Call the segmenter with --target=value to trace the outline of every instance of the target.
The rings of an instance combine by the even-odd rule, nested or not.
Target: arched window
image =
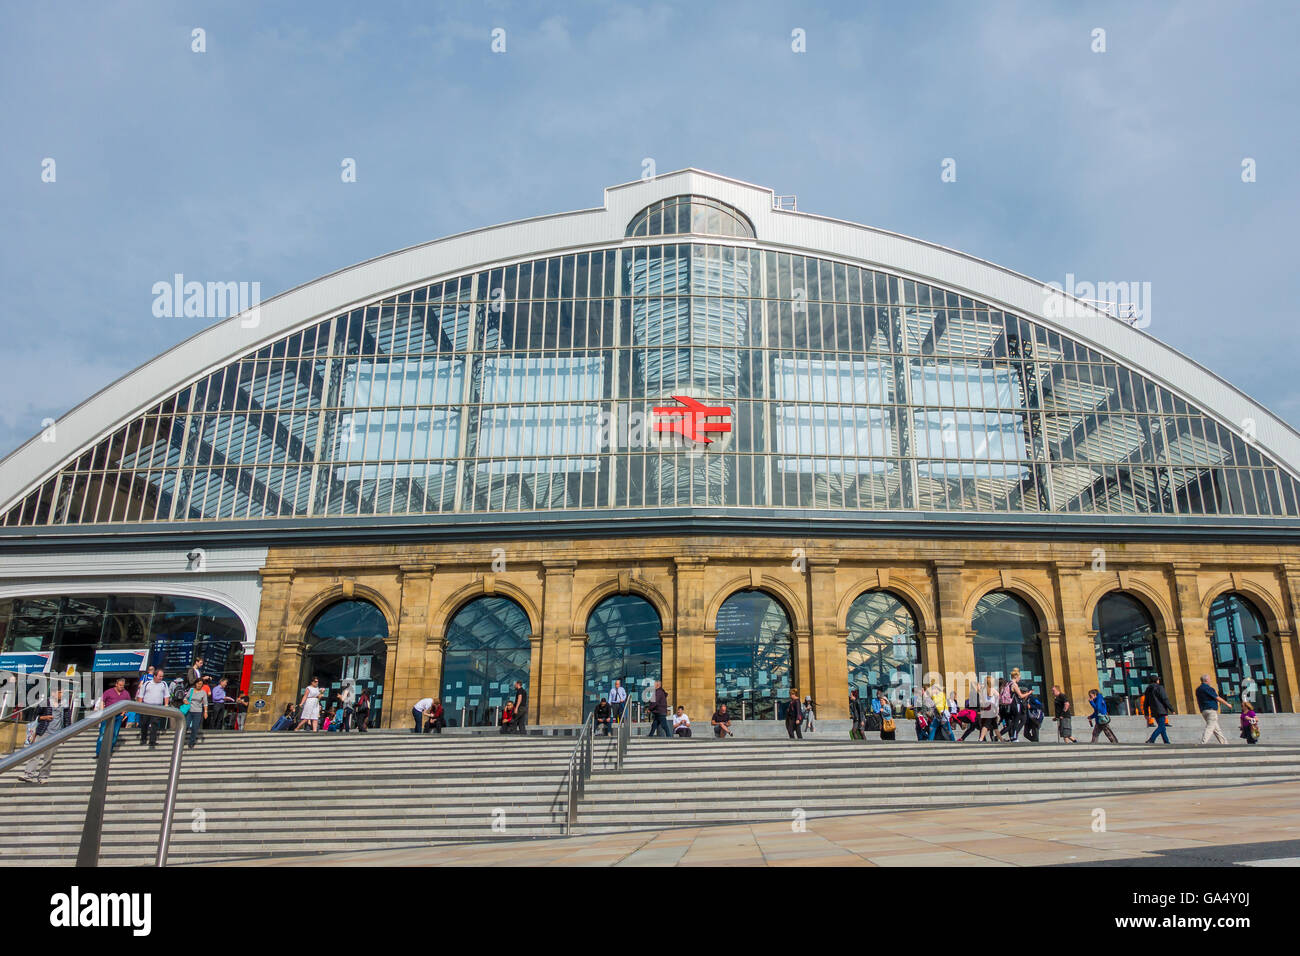
[[[747,238],[755,238],[755,233],[748,217],[734,207],[708,197],[688,195],[680,195],[654,203],[640,211],[629,224],[626,231],[627,238],[636,237],[699,234]]]
[[[1145,607],[1135,598],[1121,592],[1113,592],[1104,596],[1097,605],[1093,617],[1098,675],[1098,691],[1105,700],[1110,714],[1130,715],[1136,712],[1138,700],[1153,676],[1162,674],[1156,646],[1154,622]]]
[[[531,627],[526,613],[515,601],[501,596],[484,596],[470,601],[456,613],[447,629],[441,697],[449,726],[483,726],[495,723],[506,700],[513,698],[514,683],[519,680],[527,689],[529,682]]]
[[[1022,689],[1033,689],[1041,695],[1047,692],[1038,623],[1033,612],[1023,600],[1007,592],[995,591],[982,598],[977,605],[972,620],[975,667],[981,682],[984,675],[990,673],[997,677],[1008,677],[1014,668],[1020,668]]]
[[[847,617],[848,636],[846,641],[850,690],[856,687],[862,700],[869,703],[882,689],[891,701],[901,704],[910,699],[914,683],[919,679],[920,659],[916,622],[910,610],[898,597],[888,591],[879,590],[862,593],[852,602]]]
[[[747,590],[732,595],[721,605],[717,617],[715,687],[717,702],[726,704],[736,719],[772,719],[778,716],[778,701],[783,706],[790,693],[792,669],[790,623],[783,606],[765,591]]]
[[[600,699],[607,698],[614,680],[620,680],[628,693],[628,704],[644,699],[643,695],[656,679],[662,679],[661,621],[653,606],[643,598],[633,595],[614,595],[603,600],[594,608],[587,622],[587,642],[585,654],[584,718],[594,710]]]
[[[367,690],[371,696],[369,720],[371,726],[379,726],[383,702],[388,630],[387,621],[377,606],[365,600],[344,600],[331,605],[318,615],[308,631],[307,643],[296,704],[304,688],[313,677],[319,678],[323,697],[322,713],[327,712],[333,699],[342,689],[345,682],[352,682],[355,697]]]
[[[1220,695],[1237,705],[1243,698],[1252,700],[1257,711],[1273,713],[1278,711],[1277,685],[1265,620],[1251,601],[1239,594],[1229,592],[1217,597],[1210,607],[1209,622],[1213,632],[1213,652],[1216,681]]]

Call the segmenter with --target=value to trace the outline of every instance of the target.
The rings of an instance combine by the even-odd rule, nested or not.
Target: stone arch
[[[1210,609],[1215,600],[1227,593],[1236,592],[1249,599],[1264,619],[1269,632],[1274,635],[1291,629],[1285,625],[1286,617],[1278,600],[1267,590],[1249,579],[1229,577],[1218,582],[1203,591],[1200,613],[1208,631]]]
[[[723,603],[735,593],[746,590],[761,590],[773,597],[784,609],[790,622],[793,637],[800,639],[809,633],[808,619],[803,607],[794,591],[777,579],[768,575],[757,577],[748,574],[734,577],[718,588],[706,611],[705,626],[708,631],[716,631],[718,613]]]
[[[429,636],[430,640],[441,640],[445,637],[447,625],[464,606],[476,598],[488,596],[502,596],[510,599],[520,606],[528,618],[531,636],[538,637],[541,633],[541,613],[534,600],[523,589],[507,581],[482,578],[463,586],[446,597],[430,621]]]
[[[873,577],[859,582],[847,591],[836,612],[836,627],[842,631],[847,629],[847,615],[853,603],[863,594],[874,591],[884,591],[889,592],[903,603],[913,615],[918,627],[918,635],[937,631],[937,625],[934,619],[929,598],[907,583],[890,579],[883,585]]]
[[[1113,593],[1121,593],[1138,601],[1147,611],[1155,625],[1158,637],[1166,638],[1178,630],[1172,609],[1164,595],[1142,582],[1126,578],[1122,580],[1114,579],[1099,584],[1084,600],[1083,619],[1088,630],[1092,632],[1096,609],[1102,599]]]
[[[963,611],[964,626],[969,629],[972,625],[974,611],[982,598],[995,591],[1006,591],[1024,600],[1036,618],[1040,628],[1039,635],[1044,641],[1050,632],[1059,632],[1060,628],[1050,601],[1038,588],[1023,579],[1009,576],[1003,576],[984,581],[970,590]]]
[[[571,625],[571,633],[575,635],[585,635],[588,621],[593,611],[604,599],[617,594],[631,594],[645,599],[654,609],[659,617],[661,631],[672,629],[673,614],[669,602],[662,592],[651,583],[636,577],[631,577],[625,581],[617,577],[600,583],[578,602]]]
[[[318,592],[300,609],[294,620],[293,639],[298,643],[305,643],[308,629],[313,621],[333,604],[349,600],[363,600],[374,605],[384,617],[390,638],[397,636],[398,617],[385,596],[374,588],[355,582],[339,582]]]

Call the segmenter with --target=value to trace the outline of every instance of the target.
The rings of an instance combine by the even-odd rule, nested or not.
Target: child
[[[1257,744],[1260,734],[1257,715],[1250,701],[1245,701],[1240,719],[1241,727],[1241,737],[1249,744]]]

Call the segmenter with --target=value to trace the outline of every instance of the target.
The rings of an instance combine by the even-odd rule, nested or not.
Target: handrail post
[[[178,713],[172,720],[175,739],[174,743],[162,818],[156,860],[156,867],[165,867],[170,842],[179,775],[180,765],[185,733],[185,724],[184,717]]]
[[[107,782],[115,735],[112,731],[117,717],[101,723],[100,752],[98,756],[76,861],[76,867],[97,867],[102,838],[102,831],[106,800]]]

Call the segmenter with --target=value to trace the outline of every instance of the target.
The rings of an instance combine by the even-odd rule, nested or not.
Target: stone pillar
[[[571,561],[545,561],[544,566],[541,655],[548,665],[540,673],[541,691],[535,698],[537,705],[530,716],[535,718],[538,724],[567,724],[580,723],[582,719],[582,687],[584,666],[585,634],[572,634],[573,600],[573,576],[578,562]]]
[[[383,689],[382,710],[380,715],[382,727],[403,727],[403,719],[410,713],[412,702],[407,700],[404,710],[396,702],[400,697],[389,688],[396,688],[397,663],[399,638],[395,635],[390,635],[384,640],[385,648],[385,669]]]
[[[1062,631],[1054,636],[1046,635],[1048,645],[1044,649],[1047,656],[1048,682],[1059,684],[1071,701],[1073,711],[1082,708],[1087,699],[1087,691],[1096,685],[1098,676],[1094,633],[1090,621],[1085,619],[1082,570],[1084,563],[1055,562],[1052,569],[1055,579],[1061,617]],[[1050,686],[1042,692],[1050,695]],[[1049,701],[1044,700],[1045,705],[1051,706]]]
[[[431,693],[437,698],[443,698],[443,668],[447,643],[444,636],[440,634],[428,634],[425,639],[423,668],[425,677],[425,685],[431,689]],[[452,714],[444,698],[444,707],[447,707],[447,715],[449,722]]]
[[[926,671],[937,672],[942,683],[948,684],[949,675],[967,674],[975,671],[973,644],[970,634],[970,622],[965,615],[966,590],[963,575],[963,562],[959,560],[932,561],[939,633],[937,661],[924,664]]]
[[[431,682],[426,668],[430,601],[432,594],[432,580],[436,565],[421,563],[401,566],[399,579],[401,591],[396,651],[396,669],[387,668],[387,673],[395,673],[395,684],[390,687],[386,673],[385,698],[393,714],[406,714],[415,702],[424,697],[441,698],[440,680]]]
[[[543,709],[540,693],[542,687],[543,661],[543,637],[539,634],[529,634],[530,659],[528,688],[529,692],[528,703],[528,725],[531,726],[542,722],[539,716]],[[513,686],[507,692],[513,695]]]
[[[1284,600],[1285,619],[1278,622],[1278,632],[1273,645],[1280,708],[1285,712],[1294,713],[1300,712],[1300,565],[1284,565],[1278,567],[1279,578]]]
[[[268,730],[289,702],[296,703],[295,690],[297,670],[288,683],[281,677],[280,664],[287,651],[286,644],[290,623],[292,582],[294,576],[292,570],[262,570],[261,575],[262,590],[251,680],[255,682],[272,682],[272,692],[265,707],[260,710],[250,709],[247,718],[246,728],[250,730]],[[250,705],[257,701],[250,688]],[[295,652],[294,661],[299,661]]]
[[[665,646],[664,674],[670,700],[684,707],[694,723],[705,728],[714,708],[715,688],[715,652],[716,630],[706,630],[707,595],[705,588],[705,569],[708,558],[691,556],[675,558],[675,623],[671,662],[668,657],[669,648]]]
[[[839,559],[809,558],[808,563],[808,580],[811,633],[811,677],[810,686],[803,693],[811,695],[816,703],[818,716],[830,719],[848,719],[847,631],[841,629],[836,618],[837,610],[836,569]]]
[[[1201,598],[1197,572],[1199,564],[1192,562],[1173,562],[1172,569],[1175,597],[1174,604],[1179,621],[1179,634],[1177,640],[1170,642],[1171,673],[1165,678],[1171,686],[1165,688],[1178,710],[1187,714],[1197,713],[1193,692],[1200,682],[1200,675],[1204,673],[1214,674],[1213,657],[1208,625],[1201,612]],[[1175,645],[1179,659],[1174,660]]]

